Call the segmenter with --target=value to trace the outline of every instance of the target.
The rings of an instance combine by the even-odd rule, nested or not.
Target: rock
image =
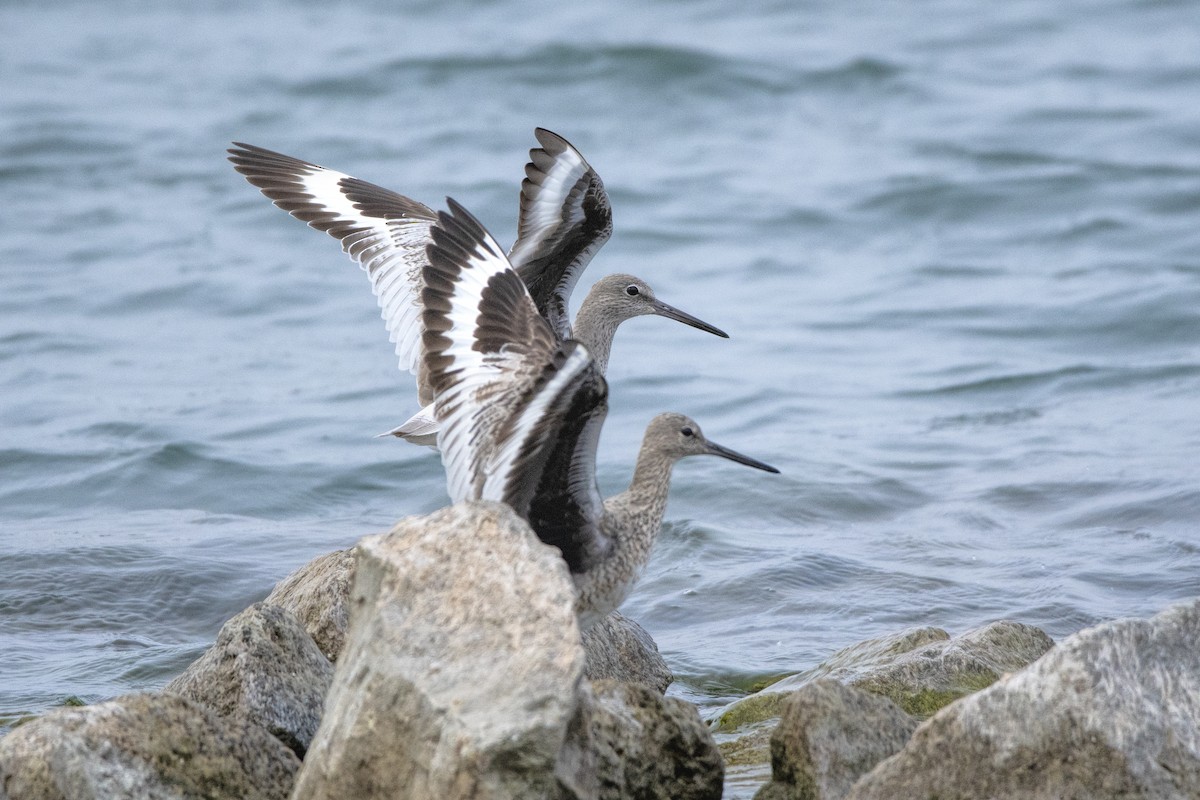
[[[898,633],[863,641],[842,649],[816,667],[782,679],[753,694],[732,703],[720,714],[715,723],[715,729],[722,732],[733,732],[744,727],[779,717],[790,693],[819,678],[828,677],[841,681],[851,677],[860,676],[890,663],[900,656],[928,644],[947,641],[951,636],[940,628],[927,627],[911,629]]]
[[[673,674],[659,653],[657,646],[648,633],[637,623],[615,611],[583,634],[583,643],[586,655],[585,676],[592,681],[605,679],[644,684],[664,693],[673,679]]]
[[[534,798],[557,792],[553,769],[577,706],[576,695],[583,673],[583,652],[574,612],[574,589],[559,551],[542,543],[506,505],[467,502],[428,516],[404,520],[389,534],[365,538],[359,545],[349,633],[337,664],[324,716],[296,783],[294,800],[321,798]]]
[[[58,709],[23,725],[0,740],[0,798],[7,800],[211,800],[270,800],[287,798],[300,762],[292,752],[261,727],[226,719],[192,701],[176,695],[134,694],[92,706]]]
[[[1054,646],[1053,640],[1043,631],[1035,627],[1011,621],[998,621],[942,642],[932,642],[905,653],[889,663],[847,680],[851,686],[888,697],[909,713],[924,718],[953,701],[987,687],[1007,672],[1019,670],[1037,660]]]
[[[622,800],[629,797],[645,800],[719,800],[722,794],[724,765],[712,736],[694,706],[676,698],[668,698],[644,684],[601,680],[581,688],[578,714],[573,721],[559,761],[558,772],[565,797],[593,800]]]
[[[757,800],[836,800],[845,796],[855,781],[881,761],[903,748],[918,723],[917,719],[901,710],[889,699],[825,679],[818,679],[790,695],[784,707],[782,718],[771,737],[772,780],[755,796]]]
[[[713,726],[727,761],[727,783],[757,785],[765,774],[770,755],[768,734],[776,719],[781,715],[791,693],[822,677],[886,696],[917,717],[926,716],[941,706],[991,683],[1005,671],[1017,669],[1034,660],[1054,643],[1038,628],[1011,622],[998,622],[953,638],[939,628],[919,628],[862,642],[839,651],[817,667],[776,682],[757,693],[732,703],[717,718]]]
[[[245,720],[265,728],[291,749],[302,759],[319,723],[325,697],[332,679],[333,667],[298,621],[286,610],[259,602],[232,618],[222,627],[213,646],[166,687],[163,691],[184,696],[208,707],[222,716]]]
[[[750,797],[771,779],[770,750],[770,739],[778,723],[778,718],[749,725],[732,734],[715,732],[714,736],[725,764],[725,790],[727,795],[734,797]]]
[[[952,638],[938,628],[923,628],[860,643],[840,651],[817,668],[784,679],[755,694],[731,704],[718,718],[718,730],[727,731],[780,715],[788,694],[818,677],[825,677],[890,698],[906,711],[919,717],[926,717],[954,700],[985,688],[1006,672],[1017,670],[1033,662],[1053,646],[1053,640],[1038,628],[1010,621],[999,621]]]
[[[863,641],[842,649],[814,669],[779,682],[775,687],[784,687],[791,683],[803,683],[823,677],[827,677],[843,682],[891,664],[904,655],[928,646],[949,641],[951,637],[945,630],[934,627],[910,628],[901,632]]]
[[[287,609],[300,620],[329,660],[335,662],[342,648],[348,626],[348,605],[354,572],[354,552],[352,548],[327,554],[307,563],[278,584],[264,602]],[[639,624],[614,611],[610,616],[585,633],[583,639],[586,655],[586,677],[591,680],[607,679],[645,683],[664,692],[674,678],[652,638]]]
[[[351,548],[320,556],[294,572],[278,584],[266,599],[266,603],[282,608],[290,612],[300,621],[326,657],[332,662],[336,662],[342,649],[349,622],[348,606],[351,586],[354,578],[355,549]]]
[[[1034,665],[946,708],[919,727],[907,746],[858,782],[847,797],[856,800],[908,797],[974,798],[1001,797],[1016,800],[1060,800],[1064,798],[1126,798],[1135,799],[1200,797],[1200,649],[1200,600],[1169,609],[1149,620],[1120,620],[1102,624],[1069,637]]]

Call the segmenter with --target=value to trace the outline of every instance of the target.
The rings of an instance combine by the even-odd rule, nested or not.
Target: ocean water
[[[1200,592],[1200,31],[1191,2],[1150,1],[876,4],[665,2],[574,6],[548,2],[157,4],[119,0],[110,4],[9,2],[0,7],[0,199],[0,717],[162,685],[205,649],[221,624],[306,560],[446,504],[443,470],[433,452],[374,437],[416,410],[411,377],[398,369],[365,278],[331,240],[275,210],[224,161],[230,140],[252,142],[359,176],[438,206],[448,194],[472,209],[503,243],[515,236],[517,190],[535,125],[566,135],[602,174],[614,204],[615,232],[580,284],[617,270],[645,277],[664,299],[730,332],[726,341],[656,318],[636,319],[620,330],[610,369],[611,406],[598,461],[606,494],[627,482],[645,421],[663,409],[692,414],[712,439],[780,467],[777,477],[711,458],[681,462],[655,558],[624,609],[654,635],[679,680],[671,690],[711,713],[764,678],[810,667],[841,646],[912,625],[937,625],[956,633],[1001,617],[1039,625],[1058,638],[1104,618],[1147,614]]]

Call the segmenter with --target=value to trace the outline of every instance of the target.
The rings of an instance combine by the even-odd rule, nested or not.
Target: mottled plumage
[[[718,455],[774,473],[774,468],[707,441],[696,423],[681,414],[659,414],[648,426],[629,490],[603,501],[595,476],[596,447],[607,410],[607,384],[586,346],[571,338],[561,342],[539,311],[519,275],[486,230],[461,206],[449,199],[450,213],[439,212],[424,274],[425,362],[435,393],[435,415],[441,426],[439,440],[451,500],[487,499],[507,503],[528,522],[542,540],[560,549],[577,585],[580,623],[588,628],[619,605],[647,562],[665,510],[671,469],[679,458],[699,454]]]

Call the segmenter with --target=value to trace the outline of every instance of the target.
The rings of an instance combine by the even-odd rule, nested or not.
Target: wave
[[[413,85],[446,87],[464,81],[492,83],[541,90],[547,85],[594,84],[611,91],[612,86],[661,88],[669,85],[673,90],[692,91],[712,97],[733,97],[748,94],[757,97],[783,96],[801,91],[895,91],[906,88],[902,81],[906,70],[897,63],[875,57],[858,57],[830,66],[800,67],[776,61],[737,57],[707,49],[659,44],[602,44],[548,43],[515,53],[505,52],[412,57],[382,61],[340,75],[303,79],[279,88],[298,98],[338,97],[376,98]]]

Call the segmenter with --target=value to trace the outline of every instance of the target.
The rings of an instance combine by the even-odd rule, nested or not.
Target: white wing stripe
[[[501,375],[507,358],[474,350],[474,335],[484,291],[493,275],[512,269],[495,240],[485,231],[482,240],[476,244],[458,273],[449,296],[450,310],[444,315],[450,327],[443,334],[450,343],[441,354],[452,359],[445,373],[455,377],[449,386],[436,397],[435,405],[437,418],[442,424],[438,440],[447,474],[448,492],[453,502],[480,498],[484,477],[480,450],[495,409],[479,401],[479,394]]]
[[[302,174],[301,184],[315,200],[327,210],[334,213],[340,218],[353,223],[357,226],[386,231],[386,224],[382,220],[365,216],[345,195],[341,182],[352,177],[326,168],[315,167]]]
[[[364,182],[340,172],[252,146],[240,145],[231,152],[231,159],[242,174],[282,208],[298,218],[339,238],[342,249],[367,272],[401,368],[418,373],[421,354],[422,321],[419,313],[406,313],[414,303],[419,306],[422,284],[421,271],[426,259],[425,251],[435,214],[420,203]],[[356,204],[347,193],[360,197],[365,205]]]
[[[566,226],[563,220],[564,210],[570,211],[570,205],[564,202],[568,191],[585,173],[587,169],[570,169],[570,165],[563,165],[571,171],[554,169],[544,180],[536,202],[528,215],[534,227],[529,237],[521,239],[518,244],[521,255],[538,250],[552,233],[559,233],[560,229],[579,222],[584,216],[579,213],[571,213]]]
[[[486,478],[482,492],[482,499],[503,501],[505,488],[508,484],[513,463],[520,454],[523,446],[533,430],[545,414],[550,403],[557,397],[564,387],[570,383],[587,367],[592,359],[585,348],[579,345],[568,357],[555,376],[542,387],[521,412],[510,436],[504,441],[495,443],[496,447],[484,466]]]

